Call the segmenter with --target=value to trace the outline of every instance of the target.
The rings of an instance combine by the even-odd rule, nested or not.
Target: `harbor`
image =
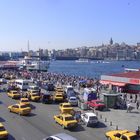
[[[64,74],[64,72],[58,72],[56,68],[60,69],[56,66],[58,65],[62,70],[64,69],[59,61],[57,65],[56,64],[58,62],[54,62],[55,66],[55,72],[51,71],[53,64],[51,62],[47,72],[41,71],[29,71],[29,69],[19,69],[18,71],[11,67],[4,69],[0,70],[0,77],[4,80],[1,80],[1,91],[0,98],[2,107],[1,110],[1,120],[4,124],[9,133],[9,139],[12,140],[16,139],[21,140],[25,139],[32,140],[32,139],[37,140],[42,139],[47,136],[52,135],[56,133],[64,132],[81,140],[84,140],[88,138],[92,140],[93,136],[100,140],[105,139],[105,133],[110,130],[127,129],[134,132],[138,128],[140,120],[139,119],[140,108],[136,108],[135,94],[133,94],[131,105],[134,109],[127,113],[127,104],[131,101],[130,97],[131,93],[127,93],[127,99],[124,99],[125,92],[118,90],[114,90],[114,86],[123,86],[121,85],[117,85],[112,82],[107,83],[103,82],[102,75],[101,76],[101,80],[93,77],[82,76],[74,74]],[[58,109],[59,105],[56,101],[58,100],[56,96],[57,90],[56,89],[62,87],[63,94],[61,93],[62,97],[66,91],[66,87],[72,88],[75,92],[71,95],[69,94],[67,102],[70,102],[71,97],[75,97],[75,101],[73,108],[75,112],[88,113],[94,113],[97,117],[99,122],[98,126],[92,127],[88,127],[83,123],[78,122],[78,127],[71,130],[67,129],[65,130],[57,124],[54,124],[53,116],[60,113]],[[6,94],[10,91],[15,90],[16,86],[21,85],[19,82],[28,81],[30,86],[35,86],[39,87],[40,91],[36,93],[39,97],[44,96],[52,97],[53,101],[49,103],[42,99],[36,102],[36,100],[32,99],[32,95],[30,95],[31,105],[32,110],[30,116],[20,116],[16,114],[10,113],[7,108],[10,105],[19,102],[19,100],[10,99]],[[96,109],[90,105],[90,101],[94,101],[98,100],[104,102],[106,108],[104,111]],[[29,98],[28,94],[28,87],[23,88],[20,86],[18,87],[22,90],[16,89],[18,93],[20,93],[21,98],[25,97]],[[122,108],[116,108],[116,101],[123,101],[126,100],[126,105]],[[66,102],[64,96],[61,103]],[[140,100],[139,93],[136,101]],[[14,85],[8,86],[10,81]],[[45,128],[49,125],[49,129]],[[76,62],[70,62],[74,64]],[[44,101],[48,104],[43,103]],[[109,62],[105,64],[110,64]],[[139,72],[138,70],[134,72]],[[89,105],[87,104],[89,101]],[[22,128],[20,127],[22,124]],[[101,64],[104,65],[104,63]]]

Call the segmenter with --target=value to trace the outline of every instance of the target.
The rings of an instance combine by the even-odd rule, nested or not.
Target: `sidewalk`
[[[126,110],[120,110],[110,109],[110,111],[95,111],[98,116],[100,119],[101,120],[108,126],[109,126],[111,130],[118,128],[119,129],[127,129],[133,131],[135,131],[136,130],[139,125],[140,127],[140,109],[136,110],[138,109],[131,110],[133,111],[131,113],[127,113]],[[112,122],[112,126],[110,126],[111,124]]]
[[[136,103],[133,102],[133,103],[130,104],[136,109],[134,109],[130,112],[132,113],[127,113],[127,110],[115,109],[109,109],[109,111],[98,111],[96,110],[95,112],[98,116],[99,120],[100,120],[112,130],[117,129],[127,129],[133,131],[135,131],[136,130],[139,125],[140,127],[140,106],[138,110],[136,108]],[[83,89],[79,90],[75,90],[79,93],[82,93],[83,91]],[[130,99],[129,98],[130,95],[128,95],[128,96],[127,100],[128,99],[127,103]],[[139,95],[138,100],[140,100],[140,96]],[[133,94],[133,98],[134,100],[134,96]],[[86,113],[86,110],[85,111]]]

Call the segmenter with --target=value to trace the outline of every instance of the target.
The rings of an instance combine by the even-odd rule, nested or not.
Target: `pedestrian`
[[[137,101],[137,94],[135,94],[135,104]]]
[[[125,92],[123,98],[124,102],[128,101],[127,100],[127,94]]]
[[[127,113],[130,112],[131,112],[131,103],[129,101],[127,104]]]
[[[140,104],[138,100],[136,103],[136,108],[139,109],[139,106]]]
[[[136,135],[140,136],[140,126],[138,126],[138,128],[136,130]]]
[[[130,94],[130,102],[132,102],[133,98],[132,94]]]

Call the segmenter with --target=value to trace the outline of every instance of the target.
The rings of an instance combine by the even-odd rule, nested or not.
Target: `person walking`
[[[135,104],[137,101],[137,94],[135,94]]]
[[[136,105],[137,111],[139,109],[140,101],[138,101],[137,100]]]

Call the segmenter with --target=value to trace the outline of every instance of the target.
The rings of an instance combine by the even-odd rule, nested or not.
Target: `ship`
[[[90,61],[90,59],[82,58],[77,59],[79,60],[75,60],[75,62],[82,63],[89,63]]]
[[[33,57],[25,56],[24,59],[20,60],[19,65],[21,66],[19,67],[30,71],[48,71],[49,65],[50,65],[50,61],[48,60],[42,60],[38,57]]]

